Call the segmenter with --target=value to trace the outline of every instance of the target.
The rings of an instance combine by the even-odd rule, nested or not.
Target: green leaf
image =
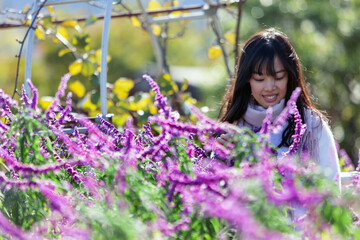
[[[96,16],[92,15],[88,17],[85,22],[84,27],[94,24],[97,20]]]
[[[100,85],[100,83],[99,76],[95,74],[94,73],[91,77],[91,84],[96,87],[99,87]]]
[[[90,76],[94,74],[95,70],[93,63],[88,60],[85,60],[82,65],[82,67],[81,71],[82,75],[86,76]]]
[[[218,218],[211,218],[210,221],[215,231],[216,232],[218,232],[219,231],[221,226],[220,221]]]
[[[52,18],[49,14],[48,16],[46,16],[41,19],[42,21],[42,26],[46,28],[50,28],[52,25]]]
[[[88,34],[82,33],[81,34],[75,35],[72,39],[71,41],[74,46],[79,49],[79,48],[83,50],[89,50],[87,49],[90,42],[90,38]]]
[[[91,95],[90,99],[93,104],[97,104],[99,102],[100,98],[100,92],[98,91],[94,92],[91,94]]]
[[[183,82],[183,84],[181,88],[181,92],[185,92],[188,88],[189,84],[188,86],[188,80],[185,78]]]

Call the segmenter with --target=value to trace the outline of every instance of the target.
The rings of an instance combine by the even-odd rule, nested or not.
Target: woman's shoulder
[[[312,129],[313,130],[318,128],[322,128],[324,126],[328,126],[328,120],[324,115],[317,111],[309,108],[305,108],[304,111],[304,119],[308,129]]]

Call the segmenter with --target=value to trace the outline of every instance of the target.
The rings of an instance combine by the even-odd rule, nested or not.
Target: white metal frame
[[[112,0],[106,0],[107,2],[104,19],[101,47],[101,63],[100,67],[102,71],[100,73],[100,93],[101,113],[104,118],[107,114],[107,97],[106,95],[107,91],[106,87],[107,79],[107,62],[108,48],[110,25],[112,5]],[[35,34],[36,18],[29,27],[30,27],[29,34],[27,40],[27,44],[25,60],[25,72],[24,76],[26,93],[29,98],[31,94],[28,82],[31,78],[32,57],[33,47],[35,38]],[[45,5],[46,6],[66,4],[73,3],[86,2],[90,2],[90,0],[48,0]],[[34,0],[34,12],[31,16],[31,20],[40,5],[41,0]]]
[[[152,33],[151,24],[155,23],[159,23],[179,21],[188,19],[191,20],[205,18],[210,18],[214,26],[214,31],[217,37],[221,40],[223,36],[218,17],[216,16],[217,8],[213,6],[211,1],[207,1],[204,5],[202,9],[195,12],[186,13],[179,16],[166,16],[152,17],[143,6],[141,1],[137,0],[142,12],[143,22],[151,37],[157,63],[157,69],[158,73],[162,73],[164,70],[168,71],[164,65],[164,53],[159,38]],[[111,15],[112,9],[112,0],[106,0],[106,3],[104,19],[102,35],[101,49],[100,82],[100,98],[101,112],[102,116],[107,116],[107,91],[106,87],[107,79],[107,61],[109,37]],[[27,48],[25,62],[25,86],[26,92],[29,97],[31,95],[28,83],[29,79],[31,79],[32,54],[33,44],[34,44],[36,19],[34,20],[27,39]],[[92,0],[48,0],[45,5],[46,6],[69,4],[73,3],[90,2],[88,3],[95,2]],[[223,51],[225,63],[230,76],[231,72],[229,68],[228,59],[225,49],[222,49]],[[34,12],[36,12],[43,0],[34,0]]]

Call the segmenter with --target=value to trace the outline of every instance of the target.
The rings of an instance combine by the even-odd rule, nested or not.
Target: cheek
[[[280,88],[283,94],[286,94],[287,90],[287,87],[288,81],[284,81],[281,85]]]
[[[261,91],[261,84],[254,82],[250,81],[250,84],[251,92],[254,96],[255,95],[260,91]]]

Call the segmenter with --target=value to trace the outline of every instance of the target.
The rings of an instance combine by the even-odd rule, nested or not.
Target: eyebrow
[[[282,73],[282,72],[286,72],[286,70],[284,69],[278,71],[276,71],[275,74]],[[253,74],[263,75],[262,74],[262,72],[253,72]]]

